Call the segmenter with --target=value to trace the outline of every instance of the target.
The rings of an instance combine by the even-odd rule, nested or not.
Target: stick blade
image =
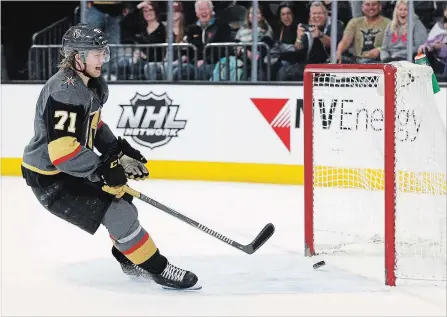
[[[273,224],[271,223],[270,223],[265,226],[254,240],[249,244],[245,246],[244,247],[244,251],[248,254],[252,254],[258,250],[273,234],[275,232],[275,228]]]

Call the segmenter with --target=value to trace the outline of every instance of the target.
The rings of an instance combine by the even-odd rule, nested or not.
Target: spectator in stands
[[[238,42],[252,42],[253,36],[253,30],[252,26],[253,18],[253,7],[251,7],[247,12],[244,23],[244,25],[240,28],[236,34],[235,39]],[[266,20],[264,19],[262,10],[259,5],[257,12],[258,26],[258,41],[261,41],[265,37],[273,39],[273,30]]]
[[[219,48],[213,49],[207,49],[205,56],[203,51],[206,44],[213,43],[223,43],[231,41],[231,30],[229,25],[215,17],[215,13],[213,9],[213,4],[211,0],[196,0],[195,5],[195,10],[198,20],[194,25],[190,25],[187,29],[185,38],[185,42],[193,44],[197,49],[197,60],[189,60],[189,65],[182,65],[182,67],[177,68],[174,74],[174,79],[185,78],[191,78],[191,73],[194,73],[194,67],[198,67],[198,75],[200,80],[209,80],[212,74],[215,65],[219,59],[219,49],[221,53],[225,50]],[[188,55],[193,57],[193,52]],[[185,71],[187,72],[186,77],[185,76]]]
[[[331,47],[331,20],[329,19],[328,12],[325,5],[319,1],[315,1],[311,3],[308,24],[298,24],[295,46],[299,57],[299,62],[296,64],[283,67],[280,71],[278,80],[283,81],[293,80],[294,81],[302,80],[305,65],[310,63],[314,64],[327,62],[330,57]],[[342,37],[344,28],[343,24],[339,19],[337,22],[337,43],[339,43]]]
[[[444,23],[444,32],[440,33],[431,39],[428,39],[424,44],[420,46],[418,52],[425,53],[433,69],[434,73],[442,75],[447,75],[447,16],[445,16],[443,21]]]
[[[173,43],[183,43],[185,32],[184,20],[183,5],[181,2],[175,1],[177,2],[173,2]],[[162,79],[166,79],[167,61],[167,53],[163,62],[154,62],[150,61],[145,67],[145,74],[147,79],[152,80]],[[178,47],[174,47],[173,64],[173,69],[177,68],[182,62],[182,51]],[[187,62],[187,56],[183,57],[183,62]]]
[[[353,0],[349,1],[350,9],[351,7],[352,18],[356,18],[364,16],[363,15],[362,9],[363,1],[361,0]],[[380,2],[382,7],[381,11],[383,16],[387,17],[391,19],[394,8],[394,5],[396,0],[392,0],[384,1],[386,0],[381,0]]]
[[[153,1],[142,1],[137,8],[139,9],[144,20],[144,29],[134,35],[134,44],[154,44],[165,43],[166,39],[166,29],[163,23],[158,22],[160,13],[158,3]],[[144,79],[144,67],[148,61],[159,62],[163,60],[163,48],[155,48],[149,47],[142,49],[137,49],[133,50],[132,55],[124,57],[119,60],[119,70],[118,79]]]
[[[173,20],[174,18],[173,25],[173,30],[174,42],[177,43],[183,43],[183,41],[185,34],[185,21],[183,9],[183,4],[177,1],[173,3],[173,9],[174,13]]]
[[[297,35],[297,23],[294,17],[292,4],[289,2],[282,2],[278,8],[278,15],[280,18],[279,26],[275,32],[274,37],[274,45],[271,51],[272,55],[272,59],[273,69],[276,74],[277,78],[281,69],[282,68],[289,65],[296,64],[299,60],[296,52],[295,43]]]
[[[380,61],[380,49],[382,45],[385,30],[391,20],[381,15],[381,5],[380,1],[364,0],[362,4],[363,17],[355,18],[350,20],[346,28],[342,39],[337,48],[337,62],[358,63],[372,63]],[[350,53],[344,54],[348,49],[350,49]]]
[[[441,9],[443,12],[443,17],[436,22],[431,29],[428,35],[428,36],[427,40],[431,40],[437,36],[438,35],[446,32],[445,23],[446,20],[447,22],[447,2],[445,3],[443,3]]]
[[[238,2],[234,1],[229,3],[231,4],[225,8],[221,11],[218,12],[219,17],[229,25],[231,30],[231,38],[234,39],[237,32],[244,24],[245,18],[248,10],[249,10],[251,3],[247,6],[241,5],[239,1]]]
[[[265,79],[266,69],[267,66],[265,58],[267,54],[266,48],[262,46],[258,46],[258,51],[256,54],[252,54],[251,47],[237,47],[236,51],[239,61],[243,59],[243,76],[245,80],[250,79],[251,69],[251,62],[252,58],[256,58],[261,63],[258,63],[258,78],[261,80]],[[247,12],[244,24],[237,32],[235,36],[235,42],[246,43],[252,43],[253,39],[253,29],[252,25],[253,19],[253,8],[251,7]],[[262,9],[259,5],[257,12],[258,27],[257,42],[273,43],[273,29],[264,18]]]
[[[408,14],[409,16],[408,0],[398,0],[395,7],[392,20],[385,30],[385,32],[382,46],[380,49],[380,55],[381,61],[385,63],[393,61],[406,60],[407,58],[407,49],[408,43],[407,39],[408,35]],[[416,54],[419,46],[424,43],[427,37],[427,30],[413,10],[412,14],[414,23],[412,32],[413,34],[413,46],[412,50],[414,55]]]

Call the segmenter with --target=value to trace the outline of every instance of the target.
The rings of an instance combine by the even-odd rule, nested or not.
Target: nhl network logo
[[[179,109],[179,105],[173,105],[171,100],[166,93],[161,95],[157,95],[152,92],[146,95],[142,95],[138,93],[130,100],[130,105],[121,105],[122,111],[117,127],[119,129],[124,129],[124,136],[130,136],[133,140],[139,144],[153,149],[165,145],[174,137],[178,137],[179,131],[184,129],[186,125],[187,120],[177,120],[177,114]]]
[[[263,116],[282,142],[290,153],[290,137],[291,115],[291,111],[287,103],[288,103],[289,99],[265,98],[251,98],[251,100]]]

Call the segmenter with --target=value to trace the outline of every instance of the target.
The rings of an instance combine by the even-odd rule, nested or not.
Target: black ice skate
[[[152,280],[152,277],[150,273],[145,270],[134,264],[117,249],[118,248],[113,247],[112,249],[112,253],[115,258],[119,263],[123,272],[131,278],[148,280]]]
[[[195,274],[189,271],[181,269],[173,265],[168,262],[166,267],[161,274],[153,274],[152,277],[155,282],[160,285],[165,289],[182,290],[197,290],[203,288],[197,284],[198,279]]]

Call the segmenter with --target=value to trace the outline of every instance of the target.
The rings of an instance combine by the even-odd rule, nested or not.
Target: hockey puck
[[[317,269],[325,265],[325,261],[320,261],[318,262],[314,264],[313,263],[313,268],[316,269]]]

